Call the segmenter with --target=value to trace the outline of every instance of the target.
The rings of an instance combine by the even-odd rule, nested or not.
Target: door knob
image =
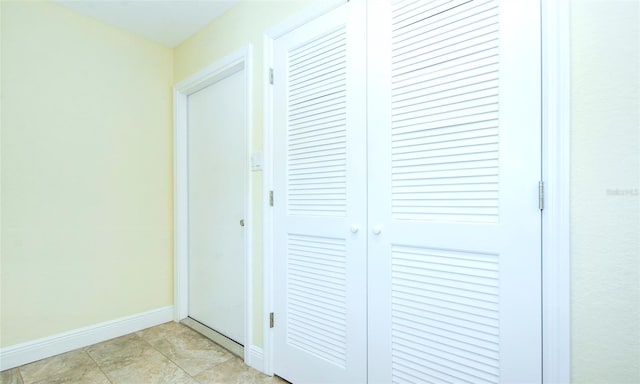
[[[245,225],[245,223],[244,219],[241,219],[239,223],[240,225],[240,226],[244,227]]]
[[[356,233],[359,231],[359,227],[356,225],[351,225],[350,230],[351,232],[355,234]]]
[[[372,230],[373,234],[378,235],[380,235],[382,231],[382,227],[380,226],[375,226]]]

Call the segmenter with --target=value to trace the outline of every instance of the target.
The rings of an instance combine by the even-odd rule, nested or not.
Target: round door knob
[[[355,234],[356,233],[359,231],[359,227],[355,225],[351,225],[350,230],[351,232]]]
[[[243,227],[245,226],[245,222],[244,219],[241,219],[239,224],[241,224],[239,225]]]
[[[373,234],[378,235],[380,235],[382,231],[382,227],[380,226],[375,226],[372,230]]]

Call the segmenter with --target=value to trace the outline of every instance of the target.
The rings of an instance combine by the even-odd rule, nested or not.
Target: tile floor
[[[43,384],[47,383],[118,384],[122,383],[135,384],[169,383],[174,384],[225,384],[229,383],[256,384],[281,384],[286,383],[276,377],[269,377],[245,365],[242,360],[200,334],[181,324],[171,322],[134,333],[1,372],[0,377],[0,384]]]

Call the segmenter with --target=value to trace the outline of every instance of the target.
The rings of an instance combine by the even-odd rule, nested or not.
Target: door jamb
[[[571,56],[570,15],[570,1],[541,0],[542,84],[542,179],[544,183],[544,209],[542,215],[542,337],[542,363],[543,383],[567,383],[571,382],[570,337],[570,236],[571,232],[570,221],[570,127]]]
[[[541,0],[542,44],[542,165],[542,178],[545,183],[545,205],[542,217],[542,334],[543,338],[542,353],[542,377],[544,383],[570,383],[570,77],[571,73],[570,50],[570,1]],[[335,1],[310,9],[267,30],[263,37],[263,80],[265,85],[263,94],[264,126],[264,167],[263,202],[264,306],[262,317],[264,328],[264,351],[265,373],[273,374],[273,344],[272,333],[269,327],[269,315],[273,308],[273,254],[272,245],[273,215],[268,196],[273,187],[272,159],[273,109],[273,90],[269,83],[269,72],[273,65],[273,43],[279,37],[312,19],[318,17],[346,1]]]
[[[174,183],[174,321],[178,322],[188,316],[188,181],[187,102],[188,96],[244,69],[244,118],[245,160],[243,166],[245,170],[244,213],[245,221],[244,240],[244,303],[245,310],[244,327],[244,360],[249,364],[251,346],[253,346],[252,328],[253,318],[252,281],[252,243],[253,213],[251,201],[252,182],[249,161],[252,145],[252,70],[252,46],[248,45],[218,60],[175,85],[173,89],[174,111],[174,143],[173,147]]]

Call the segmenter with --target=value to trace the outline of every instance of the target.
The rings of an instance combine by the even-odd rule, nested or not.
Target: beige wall
[[[4,347],[165,306],[172,305],[172,116],[173,51],[48,2],[2,2],[1,143],[2,188],[0,346]]]
[[[576,383],[640,383],[640,109],[640,2],[633,0],[581,0],[572,2],[572,128],[571,132],[572,210],[572,309],[572,381]]]
[[[253,78],[252,90],[253,94],[253,127],[252,138],[254,151],[261,151],[263,140],[263,87],[265,77],[263,71],[263,34],[266,29],[278,24],[309,6],[315,0],[297,0],[295,1],[257,1],[242,2],[238,4],[175,49],[175,64],[174,79],[178,82],[240,48],[251,44],[253,49],[253,64],[251,69]],[[261,317],[263,310],[263,284],[262,200],[263,177],[262,172],[252,172],[253,236],[252,242],[253,250],[253,279],[254,321],[252,329],[254,345],[263,347],[263,325]]]

